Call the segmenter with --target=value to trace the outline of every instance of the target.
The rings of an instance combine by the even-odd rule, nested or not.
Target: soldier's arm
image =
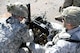
[[[32,42],[34,39],[33,35],[31,30],[29,29],[24,28],[24,30],[23,28],[24,34],[22,36],[23,42]]]
[[[60,40],[59,42],[51,47],[46,49],[45,52],[46,53],[66,53],[70,52],[70,47],[69,43],[63,40]]]

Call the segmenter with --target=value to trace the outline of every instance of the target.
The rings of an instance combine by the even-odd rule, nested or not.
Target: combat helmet
[[[15,15],[24,17],[28,17],[28,7],[26,5],[19,2],[11,4],[9,4],[7,6],[7,11],[12,14]]]
[[[55,19],[60,21],[61,19],[65,19],[66,23],[69,23],[75,26],[76,26],[80,25],[80,7],[72,6],[65,8],[60,16],[56,17]]]

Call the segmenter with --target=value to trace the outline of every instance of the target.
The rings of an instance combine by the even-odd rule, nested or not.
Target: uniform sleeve
[[[65,0],[63,4],[63,8],[65,8],[71,6],[72,6],[73,2],[73,0]]]
[[[29,29],[24,29],[25,32],[22,36],[23,42],[32,42],[34,39],[33,34],[30,34]]]
[[[46,48],[46,52],[44,53],[68,53],[70,51],[69,44],[62,40],[60,41],[58,41],[58,43],[47,49]]]

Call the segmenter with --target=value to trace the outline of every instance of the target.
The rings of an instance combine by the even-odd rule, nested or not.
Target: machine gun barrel
[[[28,9],[28,20],[30,24],[31,21],[31,8],[30,4],[27,5]]]

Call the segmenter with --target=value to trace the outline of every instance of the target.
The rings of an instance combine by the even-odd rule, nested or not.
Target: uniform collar
[[[12,16],[10,17],[6,20],[6,22],[11,24],[16,23],[20,23],[18,19],[17,19]]]
[[[66,31],[71,34],[72,34],[80,30],[80,27],[78,27],[71,30]]]

